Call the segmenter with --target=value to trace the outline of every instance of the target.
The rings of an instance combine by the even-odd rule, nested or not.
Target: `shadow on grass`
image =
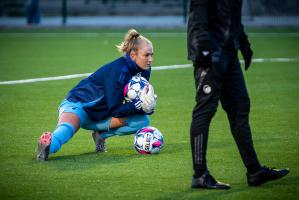
[[[192,188],[179,192],[175,192],[167,196],[165,196],[155,199],[158,200],[170,200],[179,199],[177,200],[186,199],[190,200],[194,199],[195,200],[202,199],[206,200],[211,199],[218,199],[227,195],[229,196],[234,194],[235,193],[239,193],[244,190],[241,189],[219,190],[195,189],[191,189]]]
[[[66,163],[69,165],[75,164],[76,168],[80,167],[84,168],[97,166],[98,167],[102,165],[110,165],[123,163],[127,162],[132,159],[136,158],[139,156],[136,154],[129,154],[126,152],[121,151],[116,153],[114,152],[98,153],[92,152],[88,152],[76,155],[69,155],[59,156],[53,157],[49,159],[49,163],[53,164],[53,166],[65,165]]]
[[[195,199],[202,199],[206,200],[213,199],[270,199],[298,199],[298,190],[299,176],[293,176],[290,174],[285,177],[279,180],[269,182],[257,187],[251,187],[246,184],[248,183],[234,183],[231,185],[231,189],[227,190],[222,190],[200,189],[191,189],[191,188],[176,192],[172,192],[172,194],[164,195],[154,200],[176,200],[186,199],[190,200]]]
[[[85,152],[77,154],[70,155],[66,152],[62,155],[57,155],[54,154],[49,157],[48,161],[42,162],[36,161],[34,157],[30,162],[30,164],[35,163],[46,164],[47,167],[56,168],[62,170],[77,170],[98,167],[109,165],[119,164],[132,162],[151,162],[153,159],[156,162],[162,162],[163,158],[168,157],[173,157],[172,153],[173,154],[184,154],[184,150],[183,152],[182,149],[186,150],[186,143],[177,143],[173,144],[169,144],[163,148],[159,154],[145,155],[139,154],[135,149],[126,147],[113,147],[108,149],[108,152],[102,153],[95,153],[94,151],[90,152]],[[189,154],[189,148],[188,151]]]

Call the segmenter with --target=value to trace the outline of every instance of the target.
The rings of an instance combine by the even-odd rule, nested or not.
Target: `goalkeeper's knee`
[[[150,122],[148,115],[132,115],[134,116],[130,116],[126,121],[126,125],[118,128],[114,129],[101,133],[101,137],[104,139],[111,137],[116,135],[121,136],[132,134],[133,134],[140,129],[144,127],[149,126]]]
[[[130,116],[126,121],[126,125],[132,128],[135,128],[136,130],[136,131],[140,129],[141,128],[148,126],[149,126],[150,122],[149,116],[147,115],[132,115],[134,116]]]

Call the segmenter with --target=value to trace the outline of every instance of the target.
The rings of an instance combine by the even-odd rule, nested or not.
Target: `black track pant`
[[[194,174],[195,177],[199,176],[207,169],[206,158],[209,128],[211,120],[217,110],[219,99],[227,115],[230,125],[231,132],[238,147],[243,162],[246,167],[248,172],[252,173],[260,168],[260,164],[253,146],[251,132],[249,122],[250,102],[242,72],[236,52],[223,51],[217,58],[213,57],[213,66],[209,69],[204,77],[201,76],[203,70],[198,66],[194,65],[194,74],[196,90],[196,104],[193,110],[190,133]],[[218,62],[214,62],[215,59]]]

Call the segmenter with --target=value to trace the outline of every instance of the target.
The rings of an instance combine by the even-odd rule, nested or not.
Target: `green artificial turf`
[[[108,153],[96,154],[90,132],[82,129],[57,153],[51,156],[49,162],[36,162],[35,157],[35,150],[38,138],[43,131],[54,131],[57,119],[57,108],[67,92],[82,78],[11,85],[0,85],[0,199],[44,199],[106,199],[144,199],[148,200],[177,199],[225,199],[229,200],[276,199],[299,199],[299,163],[298,159],[299,141],[299,46],[299,29],[249,29],[249,35],[256,58],[296,58],[291,62],[271,62],[253,63],[250,69],[244,74],[251,99],[251,124],[254,142],[261,163],[268,166],[289,167],[291,171],[289,175],[282,179],[256,188],[248,187],[246,181],[245,170],[230,132],[226,116],[220,105],[210,129],[207,160],[211,173],[219,180],[230,183],[232,188],[226,191],[203,190],[190,189],[192,170],[191,154],[189,140],[189,131],[192,109],[194,105],[194,84],[192,68],[152,71],[151,81],[158,96],[158,103],[155,114],[151,116],[151,125],[158,128],[164,135],[165,146],[159,155],[139,155],[133,148],[133,135],[108,139]],[[74,29],[35,29],[18,30],[0,30],[0,81],[5,81],[85,73],[90,73],[119,56],[115,45],[121,42],[126,30]],[[152,40],[155,54],[153,66],[184,64],[191,63],[187,60],[186,39],[183,30],[139,30]],[[278,32],[282,34],[267,35]],[[84,33],[97,33],[89,35]]]

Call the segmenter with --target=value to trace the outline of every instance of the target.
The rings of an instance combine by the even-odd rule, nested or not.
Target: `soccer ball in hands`
[[[152,127],[144,127],[136,132],[134,139],[134,145],[136,150],[141,154],[155,154],[159,153],[162,148],[163,148],[164,142],[162,133],[156,128]]]
[[[149,86],[149,82],[143,77],[140,75],[134,75],[130,80],[125,86],[123,91],[126,103],[127,102],[132,102],[134,99],[139,98],[141,93],[143,89],[147,90]]]

